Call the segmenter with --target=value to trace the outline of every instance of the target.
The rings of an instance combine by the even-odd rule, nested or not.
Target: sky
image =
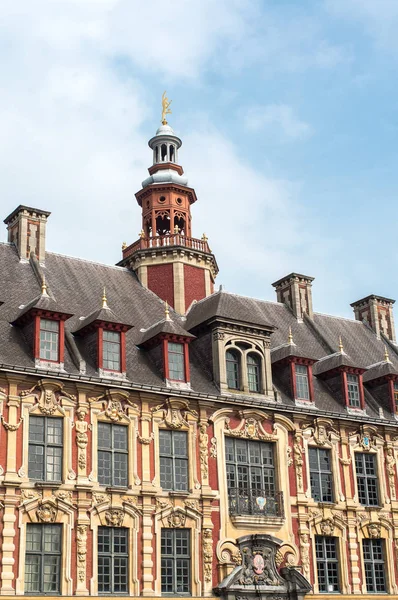
[[[199,200],[192,208],[194,238],[206,233],[220,269],[216,283],[230,292],[276,301],[272,282],[293,271],[315,277],[313,284],[314,311],[352,317],[350,303],[372,293],[398,299],[397,203],[398,181],[397,141],[398,125],[398,0],[170,0],[166,3],[154,0],[2,0],[0,10],[1,91],[0,96],[0,203],[2,220],[21,203],[52,212],[47,225],[47,250],[109,264],[120,261],[122,242],[133,243],[141,228],[141,213],[135,198],[153,158],[147,144],[160,124],[162,91],[172,100],[169,122],[184,143],[178,157]],[[6,241],[5,225],[0,228],[0,241]]]

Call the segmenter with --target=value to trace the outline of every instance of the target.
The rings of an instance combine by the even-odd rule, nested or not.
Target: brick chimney
[[[312,282],[315,278],[295,273],[292,273],[271,284],[275,287],[277,295],[277,301],[285,304],[290,308],[297,319],[302,320],[305,313],[308,317],[313,318],[312,292],[311,290]]]
[[[393,305],[395,300],[375,295],[370,295],[351,304],[354,310],[355,319],[368,324],[376,334],[378,338],[383,334],[390,340],[395,342],[396,340],[393,313]]]
[[[44,264],[45,256],[46,223],[48,216],[52,213],[38,209],[20,205],[3,221],[7,225],[8,235],[8,242],[13,243],[16,247],[19,255],[22,260],[28,260],[32,251],[40,262]]]

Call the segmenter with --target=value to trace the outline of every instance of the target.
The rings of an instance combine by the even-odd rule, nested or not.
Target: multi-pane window
[[[315,536],[315,545],[317,568],[319,592],[328,593],[339,592],[339,582],[338,561],[336,543],[336,538],[331,537]]]
[[[168,342],[168,357],[169,379],[176,381],[185,381],[185,372],[184,349],[184,345],[180,343]]]
[[[160,485],[164,490],[183,491],[188,490],[188,459],[187,432],[164,430],[159,430],[160,471]]]
[[[275,498],[275,473],[273,444],[271,443],[235,439],[226,437],[225,439],[227,486],[229,495],[230,511],[239,514],[248,514],[261,513],[266,506],[271,512],[276,510]],[[258,505],[258,498],[265,499],[263,504],[261,499]]]
[[[101,485],[126,487],[128,479],[128,443],[127,439],[128,427],[114,424],[100,422],[98,425],[98,480]]]
[[[187,529],[162,529],[161,536],[161,590],[162,594],[190,594],[190,571],[191,567],[190,548],[190,531]]]
[[[348,406],[354,408],[360,408],[361,405],[360,400],[360,394],[359,379],[358,375],[351,374],[347,374],[348,401]]]
[[[259,356],[250,353],[247,357],[247,367],[248,383],[249,391],[251,392],[260,393],[260,370],[261,360]]]
[[[25,593],[44,594],[49,594],[60,593],[61,553],[61,538],[62,534],[61,525],[57,524],[27,524],[26,529],[25,581]]]
[[[232,350],[228,350],[226,353],[226,362],[227,382],[228,388],[235,389],[240,389],[240,360],[239,355],[236,351]]]
[[[296,395],[298,399],[306,400],[310,400],[309,384],[308,377],[308,368],[304,365],[300,365],[296,364],[295,367],[296,389]]]
[[[40,359],[57,362],[59,361],[59,321],[40,318]]]
[[[396,382],[394,382],[394,388],[393,392],[394,396],[394,400],[395,412],[398,413],[398,383]]]
[[[309,448],[309,460],[310,474],[311,494],[313,499],[318,502],[333,502],[332,472],[331,469],[331,455],[330,450],[318,448]]]
[[[30,416],[29,423],[29,451],[28,476],[32,479],[41,481],[58,482],[62,480],[63,433],[63,419],[61,418],[38,416]]]
[[[128,530],[124,528],[100,527],[98,529],[98,592],[102,594],[128,594]]]
[[[357,479],[358,495],[359,502],[363,505],[372,506],[378,506],[379,502],[378,495],[376,458],[375,454],[363,453],[356,453],[355,457],[356,475]]]
[[[103,368],[107,370],[117,371],[121,371],[121,341],[120,332],[117,332],[105,330],[103,332]]]
[[[366,587],[368,593],[380,593],[387,592],[386,583],[384,553],[383,540],[379,539],[365,539],[363,542],[363,555],[365,571]]]

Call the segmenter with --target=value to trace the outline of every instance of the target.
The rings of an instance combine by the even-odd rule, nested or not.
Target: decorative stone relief
[[[211,440],[210,455],[212,458],[216,458],[217,456],[217,439],[214,437],[212,437]]]
[[[291,447],[287,446],[287,466],[289,467],[293,465],[292,451]]]
[[[225,333],[223,332],[215,331],[213,334],[213,340],[215,341],[219,341],[217,340],[223,341],[225,338]]]
[[[242,420],[236,428],[232,429],[229,424],[230,422],[229,416],[225,418],[225,424],[224,429],[227,434],[231,436],[247,439],[256,439],[264,441],[274,441],[277,439],[275,435],[265,432],[259,419],[255,417],[246,416],[241,410],[239,414]]]
[[[35,397],[38,403],[38,407],[41,413],[48,416],[54,415],[58,411],[64,414],[61,404],[62,398],[66,398],[76,403],[76,396],[63,391],[63,385],[58,382],[56,382],[49,380],[41,380],[28,390],[25,390],[20,393],[20,398],[32,396]]]
[[[391,446],[387,448],[385,459],[387,473],[390,490],[390,495],[392,500],[396,500],[395,477],[396,465],[396,461],[393,448]]]
[[[163,421],[166,426],[172,429],[179,429],[183,427],[188,427],[188,423],[186,419],[188,413],[197,419],[198,413],[194,410],[190,409],[188,402],[180,400],[168,399],[165,403],[157,406],[151,409],[152,414],[159,412],[161,412]]]
[[[253,548],[245,547],[242,551],[242,566],[243,568],[238,583],[241,585],[260,585],[281,586],[282,582],[277,573],[275,564],[271,548],[258,546],[253,546]]]
[[[201,470],[202,480],[208,478],[208,436],[207,431],[208,421],[201,421],[199,424],[199,440],[200,462],[200,466]]]
[[[87,533],[88,525],[84,524],[78,524],[77,527],[77,563],[78,575],[79,581],[83,583],[86,578],[86,567],[87,545]]]
[[[303,571],[304,576],[306,577],[309,582],[310,578],[310,539],[308,533],[304,533],[300,535],[300,548],[301,560]]]
[[[96,505],[104,503],[110,503],[111,501],[111,495],[107,493],[93,492],[92,495],[92,505]]]
[[[185,507],[195,511],[199,513],[200,511],[199,506],[199,502],[196,500],[190,499],[186,499],[184,502]]]
[[[203,529],[202,534],[202,541],[203,561],[204,579],[207,583],[212,581],[212,564],[213,550],[213,546],[212,529]]]
[[[78,419],[75,423],[76,433],[76,443],[78,447],[78,465],[80,470],[84,470],[86,468],[87,462],[86,450],[88,442],[88,435],[87,433],[89,426],[85,419],[87,413],[85,409],[79,408],[76,412]]]
[[[68,504],[73,504],[73,496],[71,491],[60,490],[55,492],[55,497],[60,500]]]
[[[151,433],[149,437],[143,437],[137,432],[137,438],[139,442],[140,443],[144,445],[148,445],[153,441],[154,437],[155,437],[153,432]]]
[[[51,504],[44,501],[36,511],[36,515],[38,520],[39,521],[47,523],[51,523],[55,522],[57,514],[57,509]]]
[[[119,509],[111,509],[111,510],[105,512],[105,519],[108,526],[117,527],[121,527],[123,523],[124,517],[124,511]]]
[[[115,399],[109,398],[107,406],[105,410],[105,415],[113,422],[122,420],[125,415],[122,405],[120,401]]]
[[[2,422],[5,429],[12,432],[18,430],[20,426],[23,421],[23,417],[20,418],[18,423],[16,424],[11,424],[5,421],[5,420],[2,414],[0,417],[0,418]]]
[[[299,435],[296,435],[293,447],[294,463],[296,471],[298,488],[299,491],[303,491],[303,466],[304,462],[303,457],[304,451],[301,444],[301,439]]]
[[[185,526],[186,518],[186,514],[182,512],[178,511],[170,513],[170,514],[167,518],[167,520],[169,527],[174,528],[183,527]]]
[[[100,402],[106,405],[103,413],[99,413],[104,415],[113,422],[118,422],[123,420],[127,422],[130,420],[125,411],[124,403],[126,403],[130,406],[138,410],[138,406],[130,400],[128,393],[116,390],[107,390],[104,394],[98,397],[91,397],[87,399],[91,403],[95,403]]]
[[[34,490],[30,489],[22,489],[21,492],[21,504],[37,499],[41,499],[42,497],[42,492],[35,489]]]
[[[368,532],[369,538],[371,538],[375,539],[380,538],[381,534],[381,525],[377,523],[372,523],[368,524]]]
[[[322,520],[319,525],[322,535],[327,536],[331,536],[333,535],[335,526],[334,521],[332,518],[327,518],[323,520]]]

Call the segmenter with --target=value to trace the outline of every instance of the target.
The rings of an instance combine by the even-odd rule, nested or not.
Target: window
[[[308,371],[307,366],[295,364],[295,368],[296,388],[296,395],[298,399],[306,400],[310,400],[309,384],[308,377]]]
[[[363,542],[363,554],[365,571],[366,587],[368,593],[380,593],[387,592],[386,585],[383,540],[377,539],[365,539]]]
[[[310,474],[311,494],[313,499],[318,502],[333,502],[332,476],[330,460],[330,450],[315,448],[309,448],[309,460]]]
[[[339,592],[339,585],[338,562],[336,547],[336,538],[332,537],[315,536],[315,544],[317,568],[319,592],[329,593],[332,592]]]
[[[168,357],[169,379],[176,381],[185,381],[185,372],[184,349],[184,345],[180,343],[168,342]]]
[[[260,393],[260,367],[261,361],[258,356],[250,353],[247,357],[247,363],[248,383],[249,391],[251,392]]]
[[[190,531],[186,529],[162,529],[161,536],[161,590],[162,594],[190,594]]]
[[[47,594],[60,593],[61,553],[61,525],[57,524],[27,524],[26,529],[25,583],[25,593],[34,593]]]
[[[228,350],[226,353],[226,360],[227,382],[228,388],[233,389],[240,389],[240,362],[239,355],[236,351],[232,350]]]
[[[59,321],[44,319],[40,318],[40,359],[55,362],[59,362]]]
[[[103,330],[103,368],[107,370],[118,371],[120,372],[121,368],[121,339],[120,334],[121,333],[107,330]]]
[[[159,430],[160,467],[160,485],[165,490],[184,491],[188,491],[188,460],[187,437],[187,433],[167,430]]]
[[[98,423],[98,480],[101,485],[126,487],[128,479],[127,475],[128,465],[127,427],[114,424],[104,423]]]
[[[379,502],[378,500],[377,477],[376,457],[374,454],[360,453],[355,453],[355,461],[357,481],[358,493],[359,502],[364,505],[371,506],[378,506]]]
[[[59,482],[62,480],[63,428],[63,419],[51,417],[31,416],[29,420],[29,450],[28,473],[30,478],[38,481]]]
[[[128,530],[124,528],[98,527],[98,593],[119,594],[128,593]]]
[[[357,375],[347,374],[348,401],[348,406],[354,408],[360,408],[361,406],[360,400],[359,379]]]
[[[394,382],[394,390],[393,388],[394,400],[395,412],[398,413],[398,383],[396,382]]]
[[[227,484],[231,514],[260,514],[276,512],[278,507],[275,498],[275,474],[273,444],[271,443],[231,439],[225,437]]]

